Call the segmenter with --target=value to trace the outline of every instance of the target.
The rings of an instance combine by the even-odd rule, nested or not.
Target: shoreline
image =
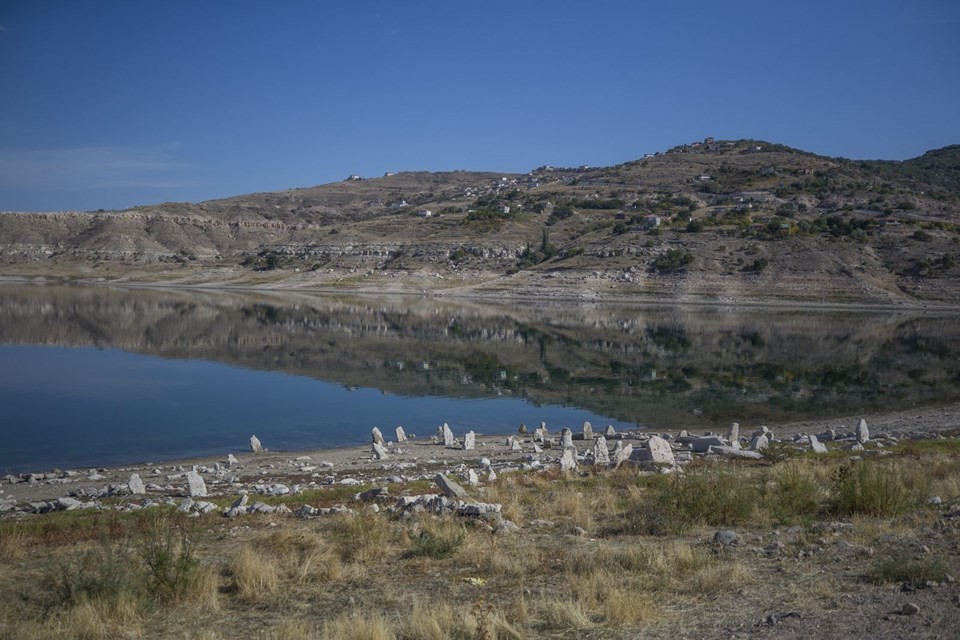
[[[476,448],[472,450],[445,447],[432,435],[410,440],[403,444],[392,443],[392,429],[384,432],[389,455],[385,460],[373,459],[370,443],[323,449],[268,450],[261,453],[224,451],[220,454],[179,458],[155,462],[134,462],[112,466],[54,472],[46,470],[13,474],[0,478],[0,502],[14,498],[17,504],[33,503],[127,484],[132,473],[137,473],[144,481],[163,488],[153,492],[167,496],[188,496],[182,489],[186,472],[193,468],[207,474],[217,470],[218,480],[211,484],[210,496],[233,497],[252,487],[268,483],[314,488],[340,483],[347,477],[354,477],[358,484],[370,484],[398,470],[405,478],[407,470],[416,469],[430,477],[436,471],[454,466],[475,465],[482,458],[490,459],[494,468],[517,464],[528,450],[513,450],[505,444],[510,436],[529,441],[530,434],[476,434]],[[741,434],[747,434],[766,426],[781,440],[800,434],[807,435],[831,429],[841,432],[852,431],[860,418],[865,419],[872,433],[880,437],[930,437],[939,434],[960,434],[960,403],[889,412],[761,425],[741,424]],[[652,435],[663,434],[675,438],[680,430],[651,429],[619,431],[608,443],[618,440],[634,445]],[[583,440],[578,427],[574,431],[575,444],[583,450],[590,447]],[[604,434],[604,427],[600,425],[594,428],[594,436]],[[560,428],[555,426],[549,432],[551,437],[559,436]],[[712,433],[725,433],[729,424],[716,428]],[[224,472],[235,481],[220,483]],[[704,430],[690,430],[690,435],[702,435]],[[226,462],[231,456],[238,461],[234,466]],[[560,451],[553,449],[552,456],[557,457]]]
[[[379,290],[324,287],[291,287],[211,283],[189,284],[166,281],[153,282],[73,278],[13,276],[0,275],[0,285],[9,283],[40,286],[57,285],[104,287],[117,287],[133,289],[261,294],[270,295],[294,295],[378,297],[393,296],[488,302],[517,301],[653,307],[668,306],[718,308],[845,311],[882,312],[926,312],[943,313],[960,312],[960,304],[941,300],[927,301],[908,299],[891,302],[808,300],[782,300],[775,297],[763,298],[722,299],[686,296],[681,299],[653,294],[637,295],[585,297],[574,292],[536,296],[510,293],[495,290],[478,291],[472,286],[424,290],[400,289]]]

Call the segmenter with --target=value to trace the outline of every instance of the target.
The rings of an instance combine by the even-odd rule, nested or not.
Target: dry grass
[[[211,518],[188,522],[169,514],[92,519],[59,513],[21,523],[0,522],[0,632],[0,637],[27,638],[209,637],[242,636],[281,640],[361,638],[407,640],[661,636],[679,630],[691,637],[711,635],[705,624],[746,624],[757,609],[815,611],[843,605],[842,593],[959,574],[949,537],[922,539],[934,549],[883,563],[899,540],[918,540],[943,515],[924,501],[933,490],[949,501],[960,484],[960,463],[938,448],[910,453],[921,460],[866,459],[855,468],[848,460],[803,457],[759,465],[691,466],[685,478],[639,475],[633,470],[588,473],[567,479],[532,473],[511,474],[484,488],[483,500],[505,504],[505,516],[524,525],[517,533],[496,536],[478,522],[450,516],[398,517],[370,511],[306,521],[277,517],[252,517],[242,522]],[[833,532],[813,525],[838,519],[837,504],[847,474],[871,466],[895,477],[904,499],[893,511],[851,508],[852,531]],[[782,554],[769,556],[745,546],[719,549],[709,542],[719,523],[730,523],[745,538],[786,543]],[[855,479],[863,496],[888,486],[873,472]],[[839,541],[877,548],[869,561]],[[800,550],[818,546],[818,555],[798,557]],[[744,603],[743,609],[729,607],[731,593]],[[588,530],[589,536],[569,535],[576,525]],[[537,519],[553,521],[556,526],[530,526]],[[802,522],[799,532],[780,525]],[[80,532],[80,523],[100,528]]]
[[[229,568],[234,581],[236,591],[242,600],[248,603],[255,603],[270,598],[278,589],[280,582],[279,577],[280,571],[273,557],[254,551],[249,545],[243,545]]]

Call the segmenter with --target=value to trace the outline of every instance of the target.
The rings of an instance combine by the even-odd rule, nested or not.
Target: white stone
[[[195,471],[192,470],[186,473],[186,477],[188,482],[189,493],[191,497],[205,497],[208,495],[206,485],[202,477]]]
[[[822,453],[827,453],[827,447],[818,440],[817,436],[813,435],[809,435],[809,441],[810,449],[814,452],[819,454]]]
[[[615,449],[613,457],[613,463],[616,468],[618,468],[627,460],[632,456],[633,450],[632,444],[627,444],[624,446],[620,446]]]
[[[443,437],[443,443],[445,447],[455,447],[455,441],[453,433],[451,429],[447,423],[445,423],[441,426]]]
[[[463,450],[471,450],[475,449],[475,433],[472,431],[470,431],[465,434],[462,447]]]
[[[769,440],[766,434],[759,432],[753,433],[750,449],[752,451],[758,452],[766,449],[769,445]]]
[[[143,482],[138,473],[133,473],[130,477],[128,483],[129,488],[132,494],[137,495],[141,495],[145,494],[146,490]]]
[[[467,493],[460,485],[446,477],[444,474],[437,474],[434,480],[446,497],[463,499],[467,497]]]
[[[591,423],[588,421],[584,421],[582,428],[583,436],[584,440],[588,441],[593,439],[593,432]]]
[[[651,436],[647,443],[647,447],[650,453],[650,461],[656,464],[668,466],[676,466],[676,460],[671,445],[664,439],[658,436]]]
[[[238,459],[231,453],[232,454],[228,454],[227,459],[227,464],[231,466],[239,463]]]
[[[858,422],[855,432],[857,442],[861,444],[868,442],[870,439],[869,429],[868,428],[865,419],[861,418]]]
[[[467,474],[467,481],[469,485],[473,486],[477,486],[479,483],[479,478],[477,473],[472,469],[468,469]]]
[[[264,450],[262,446],[261,442],[256,435],[251,435],[250,440],[250,448],[253,453],[262,453]]]
[[[373,458],[377,460],[383,460],[389,457],[385,447],[383,445],[376,442],[372,442],[371,447]]]
[[[616,432],[615,428],[611,425],[606,426],[605,434],[603,434],[607,437],[612,437],[616,436]]]
[[[566,449],[574,446],[572,436],[572,431],[568,428],[563,428],[561,432],[561,448]]]
[[[398,443],[402,443],[407,442],[407,437],[404,430],[402,426],[396,426],[396,439]]]
[[[577,466],[574,450],[571,448],[564,449],[559,462],[560,464],[561,471],[566,472],[570,472],[575,470]]]
[[[736,422],[732,422],[730,428],[728,432],[727,440],[732,444],[738,441],[739,437],[740,425]]]
[[[371,431],[372,443],[378,444],[385,447],[385,441],[383,437],[382,433],[378,427],[373,427]]]
[[[610,458],[606,440],[603,436],[597,436],[594,441],[594,464],[606,466],[610,464]]]

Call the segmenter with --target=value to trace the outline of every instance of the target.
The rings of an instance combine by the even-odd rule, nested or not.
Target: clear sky
[[[413,0],[326,2],[214,0],[116,1],[3,0],[0,4],[0,210],[110,209],[166,201],[193,201],[337,181],[351,174],[378,176],[386,171],[467,169],[524,172],[541,165],[610,165],[707,136],[764,139],[827,155],[861,158],[905,159],[960,140],[960,3],[955,0],[592,0]]]

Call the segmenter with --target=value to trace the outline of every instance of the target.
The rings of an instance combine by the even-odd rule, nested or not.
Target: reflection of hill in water
[[[201,358],[257,369],[294,373],[352,386],[378,387],[395,394],[476,397],[498,394],[524,396],[534,402],[574,405],[626,421],[665,427],[740,419],[748,423],[903,408],[914,405],[956,401],[960,395],[960,320],[952,316],[890,313],[815,312],[633,307],[572,304],[515,303],[509,306],[415,298],[369,298],[227,293],[62,286],[37,287],[0,285],[0,342],[71,346],[94,345],[175,358]]]

